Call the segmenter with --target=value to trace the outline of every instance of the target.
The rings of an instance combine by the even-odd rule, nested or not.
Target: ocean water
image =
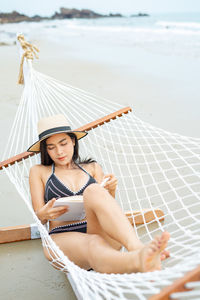
[[[200,59],[200,13],[175,14],[165,14],[153,15],[149,17],[132,17],[114,18],[84,19],[58,20],[26,23],[24,22],[16,24],[0,24],[0,42],[4,42],[12,45],[16,38],[16,34],[22,32],[29,39],[45,38],[53,41],[57,43],[66,44],[82,42],[81,51],[87,50],[86,43],[96,51],[98,47],[107,47],[111,45],[112,49],[121,48],[143,49],[151,53],[155,53],[170,56],[176,56],[191,57],[196,59]],[[113,53],[108,53],[108,55],[112,58]],[[88,57],[93,58],[90,51]]]

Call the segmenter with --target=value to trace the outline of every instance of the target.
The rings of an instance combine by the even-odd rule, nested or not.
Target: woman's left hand
[[[106,174],[103,179],[103,180],[107,178],[109,178],[107,182],[105,183],[104,188],[108,190],[110,194],[114,197],[115,196],[115,192],[117,187],[117,178],[113,175],[115,174]]]

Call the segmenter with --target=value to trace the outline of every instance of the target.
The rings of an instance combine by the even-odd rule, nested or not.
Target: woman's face
[[[50,137],[46,140],[46,145],[47,151],[49,155],[56,165],[65,165],[72,162],[72,158],[74,153],[74,149],[75,141],[72,139],[65,133],[58,133],[60,134],[56,134]]]

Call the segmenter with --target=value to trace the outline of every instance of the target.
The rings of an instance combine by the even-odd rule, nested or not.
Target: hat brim
[[[36,153],[40,152],[40,142],[51,136],[55,134],[64,133],[71,133],[75,134],[78,140],[79,140],[87,135],[88,133],[84,131],[58,131],[50,134],[48,134],[44,136],[28,148],[27,152],[36,152]]]

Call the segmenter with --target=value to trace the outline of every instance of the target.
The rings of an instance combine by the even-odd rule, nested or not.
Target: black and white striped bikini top
[[[88,186],[93,183],[96,183],[96,180],[83,168],[79,165],[77,164],[78,167],[88,175],[88,181],[76,192],[74,192],[68,188],[65,184],[61,182],[55,174],[55,166],[56,165],[52,164],[52,173],[48,179],[45,188],[45,203],[46,203],[53,198],[58,198],[72,196],[78,195],[82,195],[87,186]]]

